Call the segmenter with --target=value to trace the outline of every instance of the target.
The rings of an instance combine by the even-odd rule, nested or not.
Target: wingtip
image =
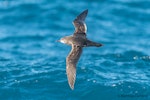
[[[70,86],[71,90],[74,90],[74,86]]]
[[[82,12],[88,13],[88,9],[87,9]]]
[[[69,85],[72,91],[73,89],[74,91],[74,82],[73,84],[69,83]]]
[[[87,12],[88,12],[88,9],[84,10]]]

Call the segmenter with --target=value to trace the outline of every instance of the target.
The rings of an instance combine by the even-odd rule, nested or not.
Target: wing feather
[[[76,17],[76,18],[73,22],[74,28],[75,26],[75,31],[74,35],[76,35],[77,37],[77,35],[86,37],[86,33],[87,29],[86,23],[84,22],[86,17],[88,13],[88,10],[86,10],[84,11]]]
[[[69,86],[72,88],[70,89],[74,89],[74,85],[76,77],[76,65],[79,59],[81,54],[82,54],[82,47],[76,46],[75,47],[73,44],[72,49],[67,58],[66,59],[66,70]]]

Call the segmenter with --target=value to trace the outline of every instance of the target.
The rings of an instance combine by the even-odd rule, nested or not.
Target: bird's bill
[[[60,42],[60,40],[56,40],[56,42]]]

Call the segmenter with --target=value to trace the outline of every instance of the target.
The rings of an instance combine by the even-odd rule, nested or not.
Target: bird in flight
[[[73,34],[74,35],[66,36],[64,37],[59,40],[58,41],[65,44],[70,45],[72,48],[69,54],[66,59],[66,71],[69,85],[72,90],[74,89],[74,87],[76,76],[76,66],[79,59],[82,53],[83,48],[86,47],[94,46],[99,47],[103,45],[101,43],[97,43],[90,40],[86,38],[87,27],[85,23],[85,19],[88,13],[88,10],[83,11],[81,14],[80,14],[73,20],[73,24],[75,28],[75,30]]]

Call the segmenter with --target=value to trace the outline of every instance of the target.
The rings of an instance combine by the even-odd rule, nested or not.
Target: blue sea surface
[[[0,100],[150,100],[150,0],[0,0]],[[88,29],[87,33],[87,37],[92,40],[103,44],[103,46],[99,48],[93,47],[85,48],[77,66],[77,76],[74,90],[71,90],[68,84],[66,73],[66,57],[70,51],[71,47],[57,42],[56,41],[62,37],[73,34],[74,28],[72,22],[76,16],[86,9],[90,10],[89,11],[86,21]]]

